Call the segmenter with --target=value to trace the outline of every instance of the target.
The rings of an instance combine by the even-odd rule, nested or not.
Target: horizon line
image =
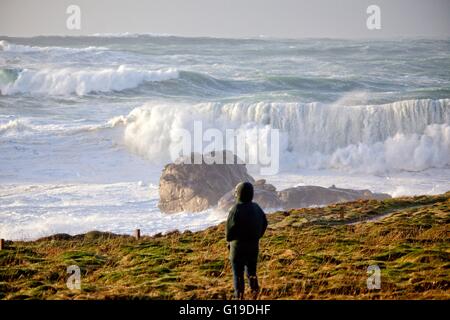
[[[236,40],[284,40],[288,41],[297,40],[356,40],[365,41],[374,40],[376,41],[383,40],[450,40],[450,35],[446,36],[416,35],[403,35],[379,36],[369,37],[365,36],[345,37],[324,36],[296,37],[286,37],[262,35],[248,36],[223,36],[201,35],[186,35],[162,33],[119,32],[115,33],[101,33],[79,34],[44,34],[23,36],[13,35],[0,35],[0,38],[19,38],[21,39],[58,37],[63,38],[80,38],[87,37],[111,38],[140,37],[145,36],[159,38],[169,38],[202,39],[213,39]]]

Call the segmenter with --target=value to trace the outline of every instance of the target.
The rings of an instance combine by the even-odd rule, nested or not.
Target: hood
[[[236,186],[235,191],[235,195],[237,202],[241,202],[243,203],[252,201],[254,193],[253,185],[249,182],[241,182]]]

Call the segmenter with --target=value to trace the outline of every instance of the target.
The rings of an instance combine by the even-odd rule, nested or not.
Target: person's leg
[[[231,261],[233,273],[234,293],[235,298],[238,299],[243,299],[244,291],[245,287],[244,272],[244,265],[241,261],[237,260],[233,260]]]
[[[256,299],[259,292],[259,285],[257,277],[257,255],[248,260],[248,261],[246,265],[246,271],[248,279],[249,286],[251,290],[254,299]]]

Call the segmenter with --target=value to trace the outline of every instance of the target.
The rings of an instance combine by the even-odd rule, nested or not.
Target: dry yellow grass
[[[333,205],[323,208],[301,209],[269,214],[269,229],[262,240],[258,275],[262,289],[260,299],[450,299],[449,280],[450,254],[449,249],[450,191],[443,195],[390,199],[383,201],[359,201]],[[31,242],[9,242],[7,250],[0,251],[0,298],[9,299],[230,299],[232,294],[232,277],[224,235],[224,224],[199,232],[174,233],[135,240],[130,237],[94,232],[64,240],[54,237]],[[82,290],[68,290],[66,268],[73,263],[81,268]],[[368,265],[378,265],[381,269],[381,290],[368,290],[366,285]]]

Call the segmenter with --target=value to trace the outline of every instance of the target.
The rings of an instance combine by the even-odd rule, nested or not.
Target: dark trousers
[[[259,286],[257,277],[256,273],[257,267],[257,256],[253,256],[246,259],[237,259],[235,258],[231,260],[232,268],[233,272],[234,294],[236,299],[242,299],[244,294],[245,286],[244,272],[245,270],[248,280],[249,286],[253,294],[257,294],[259,290]]]

